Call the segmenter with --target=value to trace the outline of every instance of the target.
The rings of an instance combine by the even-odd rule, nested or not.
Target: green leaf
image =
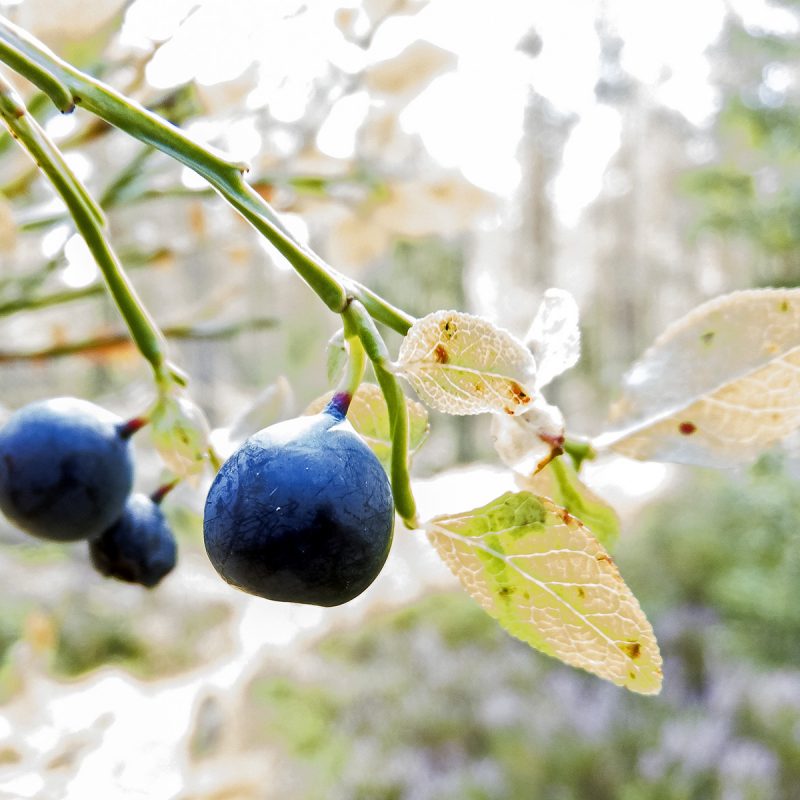
[[[361,383],[354,396],[347,414],[347,419],[379,459],[388,473],[391,461],[392,438],[387,405],[380,387],[371,383]],[[409,454],[412,455],[425,441],[429,432],[428,414],[425,408],[419,403],[407,399],[407,406],[409,417]],[[304,414],[315,414],[321,412],[333,396],[332,391],[314,400],[306,409]]]
[[[605,548],[611,549],[618,539],[620,526],[618,517],[614,509],[587,487],[581,480],[573,466],[562,458],[557,458],[535,475],[526,477],[517,476],[517,482],[520,487],[541,496],[547,497],[576,517],[584,524]]]
[[[547,654],[640,694],[656,694],[662,685],[661,658],[651,626],[609,555],[580,521],[549,500],[527,492],[505,494],[485,506],[465,513],[435,518],[426,524],[427,535],[439,554],[472,597],[511,634]]]

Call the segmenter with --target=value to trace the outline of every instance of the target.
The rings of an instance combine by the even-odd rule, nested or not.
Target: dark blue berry
[[[127,427],[116,415],[89,402],[73,398],[56,398],[28,405],[14,413],[0,430],[0,510],[18,527],[36,536],[57,541],[71,541],[91,538],[99,534],[120,517],[132,486],[133,470]]]
[[[210,488],[205,507],[204,531],[206,548],[212,564],[226,581],[252,594],[274,600],[333,606],[349,601],[365,590],[377,577],[387,558],[393,534],[394,508],[389,481],[379,461],[334,405],[321,414],[278,423],[254,435],[225,463]]]
[[[158,504],[143,494],[134,494],[128,500],[121,518],[98,537],[89,542],[91,560],[97,571],[108,577],[152,587],[174,568],[176,561],[176,545],[174,537]]]

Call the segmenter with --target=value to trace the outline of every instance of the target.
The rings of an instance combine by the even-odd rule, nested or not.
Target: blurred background
[[[571,434],[599,433],[625,369],[669,322],[716,294],[756,286],[800,284],[800,3],[789,0],[515,2],[511,0],[365,0],[359,3],[238,0],[0,0],[0,11],[61,55],[165,116],[199,139],[251,164],[249,179],[297,235],[333,264],[416,316],[447,307],[481,314],[522,336],[549,286],[573,292],[582,312],[583,358],[547,394],[563,408]],[[420,536],[399,529],[386,573],[357,601],[335,610],[285,606],[247,597],[222,583],[205,560],[200,526],[206,481],[179,487],[164,505],[181,545],[178,571],[152,592],[105,580],[91,570],[84,547],[32,541],[3,523],[0,542],[0,798],[80,798],[460,800],[551,798],[555,800],[787,800],[800,797],[800,501],[794,464],[775,454],[741,473],[606,460],[590,465],[586,480],[619,509],[624,527],[614,558],[654,625],[665,657],[665,687],[659,698],[638,697],[550,660],[507,636],[463,594]],[[280,257],[197,178],[174,162],[79,111],[64,117],[20,78],[19,91],[107,210],[112,240],[146,304],[170,337],[170,347],[223,445],[243,429],[297,414],[327,388],[325,344],[338,325]],[[154,399],[149,369],[128,342],[88,252],[53,194],[7,135],[0,135],[0,401],[4,413],[35,399],[66,394],[92,399],[124,416],[140,413]],[[500,494],[511,480],[495,463],[486,419],[432,415],[432,435],[414,462],[422,514],[462,510]],[[146,435],[137,437],[137,489],[153,491],[163,473]]]

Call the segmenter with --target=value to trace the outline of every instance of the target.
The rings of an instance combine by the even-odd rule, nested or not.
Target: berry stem
[[[411,487],[408,458],[409,422],[405,396],[392,370],[388,350],[371,316],[360,301],[353,298],[342,315],[356,332],[372,365],[388,407],[392,444],[390,476],[395,505],[399,514],[409,529],[419,528],[416,506]]]
[[[148,424],[149,420],[145,417],[134,417],[120,424],[117,429],[119,436],[123,439],[129,439],[142,428]]]
[[[347,365],[343,376],[328,406],[345,417],[351,402],[362,380],[366,365],[366,354],[357,330],[349,316],[343,313],[344,338],[347,350]]]
[[[154,491],[150,496],[150,500],[156,505],[160,505],[164,498],[180,483],[180,479],[177,478],[164,484]]]

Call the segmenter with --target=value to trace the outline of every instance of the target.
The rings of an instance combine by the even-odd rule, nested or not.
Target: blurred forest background
[[[562,407],[572,433],[599,433],[624,370],[668,323],[707,298],[738,288],[800,285],[800,3],[783,0],[638,3],[634,0],[590,0],[565,4],[503,0],[366,0],[359,2],[160,0],[0,0],[0,11],[60,54],[208,142],[251,164],[250,179],[298,235],[334,265],[415,315],[450,307],[481,314],[522,335],[549,286],[572,291],[582,310],[583,358],[547,395]],[[222,584],[205,561],[200,525],[205,484],[180,487],[165,505],[182,547],[178,571],[153,592],[104,580],[91,571],[84,548],[36,543],[3,524],[0,540],[0,798],[88,798],[451,800],[541,797],[556,800],[788,800],[800,797],[800,505],[794,460],[778,453],[737,474],[611,461],[594,465],[587,478],[619,505],[624,531],[614,556],[653,624],[665,655],[665,689],[659,698],[638,697],[553,662],[507,636],[466,597],[418,537],[400,528],[387,571],[359,601],[337,610],[284,607],[247,597]],[[112,240],[146,304],[161,324],[221,447],[241,433],[298,412],[326,389],[325,344],[338,324],[280,258],[199,180],[174,162],[79,111],[66,118],[20,79],[18,89],[107,210]],[[140,413],[153,398],[149,370],[131,346],[87,252],[53,194],[7,135],[0,135],[0,402],[6,411],[38,398],[67,394],[90,398],[122,415]],[[486,420],[432,415],[432,435],[414,463],[422,508],[457,512],[504,480],[495,463]],[[145,437],[138,437],[137,486],[147,492],[158,486],[160,463]]]

